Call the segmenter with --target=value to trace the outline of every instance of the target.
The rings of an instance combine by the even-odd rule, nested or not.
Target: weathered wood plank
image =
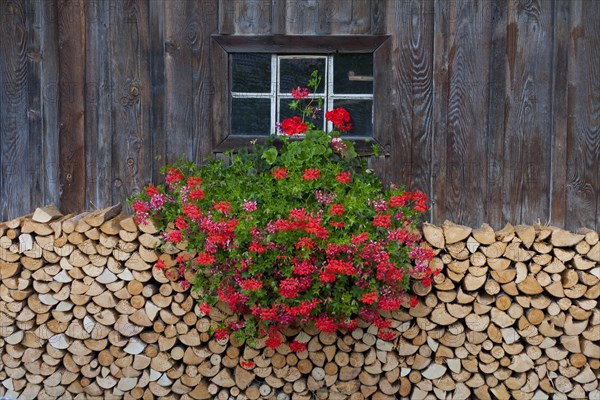
[[[433,114],[434,124],[434,145],[432,151],[432,189],[430,195],[432,204],[430,221],[440,222],[446,219],[444,205],[446,201],[446,166],[447,158],[446,154],[448,123],[448,111],[447,107],[449,91],[449,77],[448,64],[449,38],[447,34],[449,27],[449,4],[437,2],[434,5],[434,49],[433,66],[434,72],[433,76],[434,82],[434,110]]]
[[[150,2],[149,7],[150,29],[149,33],[152,50],[150,54],[152,91],[151,102],[150,129],[151,136],[152,164],[151,180],[156,183],[162,180],[160,169],[165,165],[166,157],[165,112],[165,78],[164,74],[165,68],[164,24],[165,6],[165,2],[160,1],[158,2]],[[211,2],[207,1],[207,6]],[[216,14],[216,5],[214,9]]]
[[[600,8],[595,1],[579,1],[571,4],[571,18],[569,55],[568,90],[567,189],[566,193],[567,199],[566,228],[571,229],[583,226],[588,226],[596,229],[600,226],[598,210],[600,206],[600,174],[598,166],[600,162],[600,88],[597,84],[600,80],[600,29],[597,22],[600,17]]]
[[[218,79],[223,75],[223,71],[228,71],[228,57],[227,53],[216,40],[212,39],[209,47],[210,55],[209,59],[210,65],[211,75],[213,79],[214,88],[212,96],[212,102],[211,106],[212,114],[212,140],[216,147],[226,139],[230,131],[229,110],[229,105],[228,101],[230,88],[228,79]]]
[[[91,2],[85,7],[86,25],[86,32],[85,36],[86,44],[85,108],[86,112],[85,127],[86,165],[86,208],[99,208],[108,207],[113,204],[111,178],[113,129],[112,124],[110,95],[107,95],[111,88],[111,77],[109,40],[110,34],[109,2]]]
[[[192,11],[193,3],[186,0],[177,0],[169,3],[169,7],[165,7],[165,64],[165,128],[168,133],[166,140],[167,163],[172,163],[184,155],[187,160],[192,159],[193,149],[193,125],[194,108],[192,88],[192,66],[190,36],[195,37],[195,25],[192,21]]]
[[[419,190],[427,193],[431,193],[431,169],[432,149],[434,136],[433,111],[433,15],[433,1],[424,1],[419,3],[411,3],[410,18],[407,28],[407,42],[411,60],[410,64],[411,70],[412,123],[411,168],[411,175],[410,180],[407,184],[411,190]],[[423,218],[427,220],[431,217],[427,215]]]
[[[552,152],[551,167],[552,175],[551,210],[551,224],[559,226],[565,226],[567,209],[566,198],[567,170],[567,111],[568,99],[567,94],[568,56],[570,38],[569,34],[570,12],[571,1],[560,0],[555,2],[554,7],[553,68],[553,86],[552,109]]]
[[[372,0],[371,5],[371,29],[370,34],[375,35],[381,35],[385,34],[386,30],[385,24],[385,20],[386,0]]]
[[[494,3],[495,7],[491,7],[488,16],[491,23],[490,36],[490,57],[487,88],[483,86],[479,89],[489,91],[488,114],[488,122],[486,140],[486,157],[484,164],[487,180],[487,187],[485,192],[485,221],[480,221],[476,225],[486,222],[498,230],[507,222],[503,220],[502,209],[505,198],[502,196],[503,178],[504,141],[502,140],[506,128],[505,111],[507,62],[506,55],[506,31],[508,7],[506,2]]]
[[[188,36],[189,44],[191,51],[192,73],[192,82],[193,126],[192,130],[193,142],[193,160],[198,163],[202,162],[206,157],[212,157],[212,151],[217,143],[217,139],[214,135],[212,105],[212,98],[215,94],[215,84],[216,78],[213,74],[210,67],[211,41],[211,34],[216,33],[218,28],[218,16],[210,8],[206,8],[203,1],[195,1],[190,26],[193,30],[193,35]]]
[[[148,2],[127,0],[111,3],[110,16],[110,37],[112,65],[111,80],[114,130],[112,145],[112,160],[113,203],[119,202],[136,193],[150,180],[152,165],[152,153],[149,129],[150,125],[150,98],[152,87],[150,79],[148,9]]]
[[[85,23],[83,12],[84,5],[82,0],[75,2],[67,0],[58,0],[58,15],[59,69],[60,73],[59,86],[60,99],[59,110],[60,138],[59,142],[60,160],[61,210],[65,213],[80,211],[85,208],[85,135],[84,128],[85,112],[84,108],[85,100],[84,84],[85,80],[85,66],[84,43],[81,33]]]
[[[412,103],[413,69],[410,43],[411,39],[404,27],[411,22],[411,3],[390,1],[386,13],[386,25],[391,35],[390,65],[394,66],[388,71],[389,79],[387,98],[389,108],[396,111],[388,114],[384,109],[377,112],[377,117],[380,118],[387,113],[386,129],[386,136],[390,139],[388,152],[392,155],[386,161],[392,165],[393,171],[392,176],[383,175],[384,183],[389,185],[390,181],[406,184],[410,183],[411,173],[411,163],[409,157],[412,145]]]
[[[43,0],[38,0],[36,7],[39,11],[40,16],[41,42],[41,60],[40,83],[42,90],[41,115],[41,134],[43,145],[43,151],[44,191],[44,204],[53,204],[60,205],[59,168],[59,102],[58,89],[59,71],[58,44],[56,40],[58,34],[57,13],[57,7],[56,2],[50,2]]]
[[[504,160],[504,195],[503,216],[506,221],[520,221],[529,223],[535,220],[549,218],[549,196],[540,196],[539,193],[548,193],[550,177],[550,137],[551,124],[548,115],[551,105],[551,85],[547,84],[551,77],[552,41],[552,3],[544,1],[533,1],[528,3],[510,3],[508,11],[507,47],[508,75],[507,79],[508,91]]]
[[[488,16],[489,8],[485,7],[485,2],[456,2],[450,5],[450,47],[448,55],[449,86],[448,103],[448,127],[446,143],[447,163],[445,215],[452,220],[459,220],[467,225],[472,225],[484,220],[484,208],[474,205],[485,201],[480,194],[485,192],[487,177],[483,172],[486,165],[485,148],[485,133],[487,126],[488,78],[490,25]]]
[[[41,42],[41,22],[42,16],[40,8],[35,0],[26,3],[27,55],[27,104],[28,130],[29,136],[28,141],[27,178],[29,185],[30,208],[38,207],[45,204],[45,169],[39,165],[43,162],[43,150],[44,140],[41,134],[42,124],[42,97],[41,74],[42,63]]]
[[[0,182],[0,209],[3,215],[16,215],[24,213],[31,208],[30,195],[26,190],[31,185],[31,177],[28,170],[30,166],[28,160],[30,134],[28,116],[28,59],[27,55],[29,38],[27,15],[27,2],[21,1],[4,2],[0,3],[0,38],[0,73],[2,77],[0,92],[0,104],[2,108],[2,117],[0,122],[1,146],[2,157],[0,163],[2,178]]]

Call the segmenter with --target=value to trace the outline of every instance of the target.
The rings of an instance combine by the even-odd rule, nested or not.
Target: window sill
[[[235,135],[230,135],[215,148],[213,149],[213,153],[224,153],[230,151],[234,151],[241,148],[249,148],[255,140],[259,144],[264,144],[268,136]],[[368,156],[373,155],[373,151],[372,146],[378,144],[373,138],[355,137],[342,137],[342,139],[352,141],[354,144],[356,152],[361,156]],[[379,146],[379,155],[387,157],[390,154],[384,150],[383,146]]]

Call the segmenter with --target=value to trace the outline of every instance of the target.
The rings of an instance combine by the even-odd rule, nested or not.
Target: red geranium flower
[[[325,116],[327,120],[332,122],[335,128],[341,132],[344,132],[350,130],[352,125],[350,123],[350,115],[344,108],[340,107],[333,110],[327,112]]]
[[[336,175],[336,180],[341,183],[345,184],[349,184],[351,181],[351,173],[349,172],[341,172]]]
[[[290,344],[289,346],[291,350],[297,353],[300,353],[306,350],[306,343],[295,341],[297,340],[293,340]]]
[[[201,252],[195,259],[195,260],[198,264],[207,266],[212,264],[215,261],[214,256],[205,252]]]
[[[268,336],[270,337],[265,341],[265,345],[270,348],[274,349],[280,345],[281,345],[282,341],[282,340],[281,336],[277,333],[270,333]]]
[[[174,243],[178,243],[182,241],[182,233],[178,230],[174,230],[170,232],[169,232],[167,236],[167,240]]]
[[[204,191],[200,188],[189,191],[191,192],[189,196],[190,200],[194,201],[196,200],[200,200],[204,199]]]
[[[146,188],[146,194],[151,197],[156,195],[159,193],[157,187],[151,184]]]
[[[385,228],[387,228],[391,226],[391,216],[387,214],[382,214],[384,215],[377,215],[373,220],[373,225]]]
[[[200,303],[199,302],[198,309],[200,314],[206,315],[210,314],[211,310],[210,305],[204,302]]]
[[[362,299],[361,297],[362,302],[368,304],[372,304],[376,301],[378,297],[376,292],[369,292],[371,293],[367,293],[363,294]]]
[[[202,180],[200,177],[192,176],[193,177],[189,177],[187,181],[187,184],[190,189],[194,189],[198,186],[202,184]]]
[[[276,180],[284,179],[288,177],[286,168],[276,168],[274,169],[273,170],[273,175]]]
[[[231,206],[230,202],[224,201],[220,201],[222,202],[213,202],[213,208],[226,214],[228,214],[231,210]]]
[[[166,266],[164,260],[160,259],[155,263],[155,268],[159,269],[160,270],[164,269]]]
[[[307,128],[306,123],[303,122],[300,117],[296,116],[285,120],[281,122],[281,128],[284,134],[291,136],[295,134],[301,134],[305,133]]]
[[[307,169],[306,169],[304,174],[302,178],[304,180],[315,180],[319,178],[320,174],[320,173],[319,169],[311,168]]]
[[[343,214],[344,212],[344,205],[342,204],[331,204],[330,209],[331,207],[331,214],[337,216],[339,216]]]
[[[292,97],[297,100],[304,99],[302,98],[307,98],[310,94],[309,90],[307,88],[303,88],[297,87],[296,89],[292,89]]]
[[[169,169],[168,167],[167,173],[165,177],[165,182],[170,185],[177,182],[181,181],[184,177],[183,173],[178,169],[170,167]]]
[[[222,340],[228,338],[229,336],[229,330],[226,328],[218,328],[220,329],[216,329],[214,333],[214,337],[218,340]]]
[[[416,296],[413,296],[410,298],[409,305],[412,309],[418,305],[418,300]]]

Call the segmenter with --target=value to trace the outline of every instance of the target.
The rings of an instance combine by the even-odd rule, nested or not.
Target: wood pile
[[[269,349],[261,338],[251,347],[232,338],[221,343],[211,338],[209,332],[221,321],[234,318],[223,307],[207,317],[199,316],[193,294],[168,279],[169,271],[152,268],[160,255],[170,267],[180,249],[170,248],[163,254],[155,250],[159,238],[153,225],[138,226],[116,207],[78,215],[62,215],[53,207],[40,208],[34,214],[0,224],[0,397],[31,399],[154,399],[353,399],[536,399],[599,398],[600,350],[600,313],[597,303],[600,292],[600,244],[597,232],[586,230],[574,233],[547,226],[507,226],[498,232],[485,225],[477,230],[446,222],[442,227],[424,224],[424,239],[438,254],[431,264],[441,270],[431,287],[415,286],[421,304],[392,315],[398,336],[390,342],[378,338],[376,327],[363,324],[355,331],[332,334],[293,330],[284,332],[289,339],[276,349]],[[296,354],[286,345],[293,339],[307,343],[307,351]]]

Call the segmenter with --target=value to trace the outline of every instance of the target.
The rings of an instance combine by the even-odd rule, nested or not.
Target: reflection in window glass
[[[234,92],[240,92],[269,93],[271,85],[271,54],[252,54],[240,53],[232,55],[232,87]]]
[[[372,100],[341,99],[340,99],[334,101],[334,108],[342,107],[346,109],[351,116],[352,127],[349,131],[344,133],[344,135],[353,136],[372,136],[373,131],[372,110],[373,103]]]
[[[373,93],[373,59],[372,54],[338,54],[334,56],[334,75],[333,79],[334,85],[334,93],[339,94],[362,94]]]
[[[317,70],[322,78],[325,79],[325,58],[281,58],[280,63],[280,72],[279,93],[289,93],[293,89],[299,86],[301,87],[305,87],[313,71]],[[323,79],[317,93],[324,93],[325,82]]]
[[[271,130],[270,123],[270,108],[271,100],[267,98],[266,99],[252,98],[232,98],[232,113],[231,117],[232,121],[231,130],[233,135],[269,135]]]

